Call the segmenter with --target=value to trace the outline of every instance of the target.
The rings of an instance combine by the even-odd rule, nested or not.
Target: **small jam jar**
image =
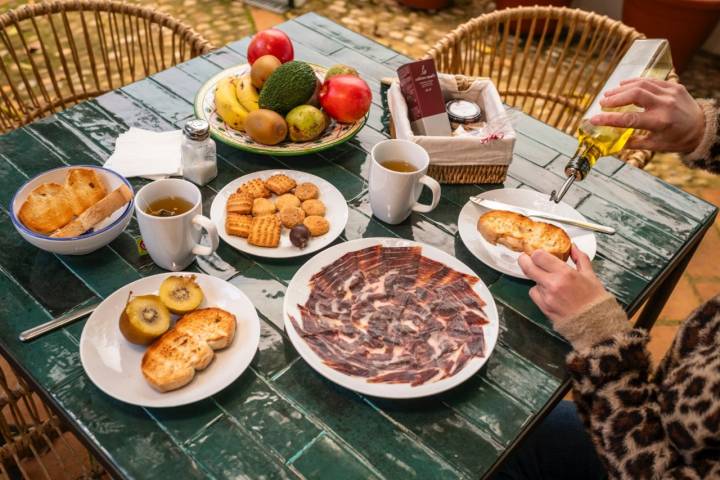
[[[468,124],[478,122],[482,117],[482,112],[478,104],[467,100],[459,99],[456,99],[446,102],[446,108],[450,121],[459,124]]]

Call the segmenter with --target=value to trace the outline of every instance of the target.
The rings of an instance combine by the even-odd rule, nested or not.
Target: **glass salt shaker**
[[[217,176],[216,144],[209,136],[209,126],[208,121],[197,119],[189,121],[184,125],[183,132],[184,134],[181,146],[181,160],[183,171],[183,177],[201,186],[206,184]]]

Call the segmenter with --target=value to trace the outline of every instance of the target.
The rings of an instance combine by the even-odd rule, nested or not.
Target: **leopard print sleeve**
[[[574,398],[583,421],[591,436],[610,478],[658,478],[648,472],[662,472],[668,469],[674,459],[668,446],[661,419],[656,390],[657,386],[650,379],[650,359],[645,347],[648,340],[647,334],[641,330],[634,329],[613,336],[602,341],[583,353],[573,352],[568,358],[568,368],[572,377]]]
[[[644,330],[634,329],[613,334],[580,351],[575,350],[568,357],[568,369],[573,381],[574,399],[581,417],[611,478],[686,479],[720,478],[720,379],[717,374],[720,370],[720,295],[698,308],[683,325],[666,357],[653,375],[647,348],[648,335]]]

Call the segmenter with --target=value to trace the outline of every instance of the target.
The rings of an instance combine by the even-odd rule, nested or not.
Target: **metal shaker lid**
[[[183,130],[185,136],[191,139],[200,141],[208,138],[209,134],[209,125],[207,121],[200,119],[194,119],[196,120],[191,120],[185,123]]]

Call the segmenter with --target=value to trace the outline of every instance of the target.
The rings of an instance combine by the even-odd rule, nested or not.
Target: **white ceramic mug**
[[[153,182],[141,188],[135,198],[135,208],[142,238],[146,249],[155,263],[166,270],[175,271],[183,270],[190,265],[197,255],[204,256],[211,255],[218,247],[219,239],[216,227],[210,219],[202,215],[202,198],[199,188],[188,181],[180,179],[162,179]],[[168,197],[180,197],[193,205],[191,209],[182,214],[170,217],[153,216],[145,212],[148,206],[155,201]],[[211,245],[200,245],[201,229],[207,230]]]
[[[369,181],[369,193],[371,206],[373,214],[381,220],[390,224],[398,224],[405,220],[413,211],[420,212],[430,212],[439,204],[441,189],[440,184],[434,179],[426,175],[429,164],[429,156],[425,149],[411,141],[396,139],[391,139],[380,142],[373,147],[371,154],[371,163]],[[401,172],[388,169],[381,164],[391,160],[408,162],[416,169],[411,172]],[[432,201],[430,205],[418,203],[423,186],[427,186],[432,191]]]

